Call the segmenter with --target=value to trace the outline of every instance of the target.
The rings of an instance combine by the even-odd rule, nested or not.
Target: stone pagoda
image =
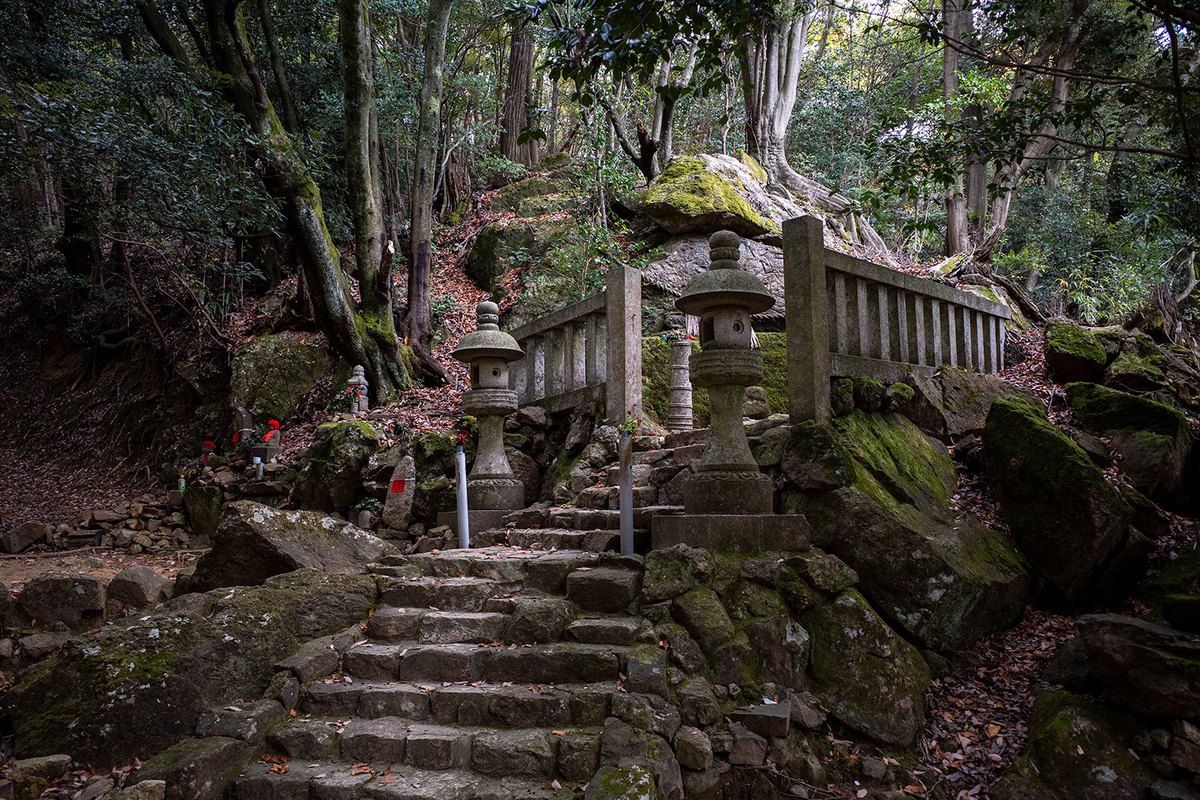
[[[758,278],[742,269],[739,262],[740,236],[727,230],[710,236],[710,267],[689,283],[675,304],[680,311],[699,317],[699,350],[690,356],[690,383],[708,390],[711,409],[710,429],[704,452],[683,490],[684,515],[657,517],[652,520],[652,542],[656,550],[682,542],[707,549],[747,551],[800,549],[807,546],[808,525],[802,515],[774,515],[773,510],[774,487],[768,476],[761,473],[749,447],[742,418],[745,387],[757,384],[763,376],[762,354],[752,348],[751,315],[771,309],[775,301]]]

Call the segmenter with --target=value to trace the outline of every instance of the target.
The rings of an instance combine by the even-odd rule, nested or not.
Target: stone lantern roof
[[[477,330],[464,336],[452,353],[453,358],[465,363],[470,363],[483,358],[499,358],[509,362],[524,358],[524,353],[510,334],[499,330],[499,307],[494,303],[485,301],[478,304],[476,309],[477,319]]]
[[[776,300],[759,278],[741,268],[739,262],[740,236],[730,231],[720,231],[710,236],[710,267],[690,281],[675,304],[681,312],[697,316],[715,307],[732,307],[745,309],[748,314],[757,314],[766,311],[775,305]]]

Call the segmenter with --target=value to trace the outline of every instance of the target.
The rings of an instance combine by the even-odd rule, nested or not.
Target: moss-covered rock
[[[155,613],[128,618],[122,625],[105,627],[70,640],[62,649],[24,673],[3,698],[3,712],[15,730],[15,750],[19,757],[67,752],[80,762],[106,769],[145,759],[193,733],[200,714],[212,706],[259,696],[275,672],[274,664],[294,652],[301,643],[361,620],[378,600],[376,581],[368,576],[332,575],[306,570],[270,578],[263,587],[218,590],[208,594],[180,596]]]
[[[245,408],[259,424],[265,424],[267,419],[285,420],[296,406],[332,368],[332,359],[325,348],[308,344],[305,335],[292,331],[255,338],[240,348],[233,358],[229,401],[232,406]]]
[[[1114,450],[1122,456],[1121,466],[1135,487],[1152,497],[1161,497],[1179,491],[1183,486],[1184,470],[1194,443],[1186,417],[1179,411],[1163,404],[1091,383],[1067,384],[1067,396],[1079,423],[1090,432],[1108,437]]]
[[[1156,777],[1129,749],[1129,741],[1139,728],[1132,718],[1101,709],[1081,697],[1065,693],[1047,693],[1038,697],[1034,705],[1026,750],[992,791],[992,797],[998,800],[1067,800],[1071,798],[1094,800],[1122,800],[1144,796]]]
[[[1039,408],[1042,401],[1031,391],[1008,383],[996,376],[971,372],[958,368],[942,367],[935,376],[914,375],[908,380],[915,393],[907,402],[897,400],[900,410],[924,431],[948,443],[982,431],[992,404],[997,398],[1020,399]]]
[[[962,649],[979,637],[1009,625],[1019,616],[1029,581],[1028,568],[1009,540],[966,515],[956,520],[950,509],[950,493],[956,484],[956,473],[943,446],[931,444],[912,423],[896,415],[889,418],[857,412],[825,426],[812,423],[793,427],[792,451],[783,468],[784,479],[794,484],[799,475],[810,490],[789,493],[785,499],[787,510],[805,513],[811,527],[813,544],[832,552],[855,571],[861,590],[892,620],[925,647],[947,651]]]
[[[1119,353],[1104,372],[1103,383],[1107,386],[1130,391],[1150,391],[1168,386],[1168,366],[1167,359],[1148,335],[1140,332],[1122,339]]]
[[[847,590],[831,603],[817,605],[801,616],[800,620],[811,636],[811,689],[841,722],[881,744],[894,747],[908,747],[913,743],[924,716],[923,696],[930,679],[929,670],[917,649],[887,626],[861,594],[854,590]]]
[[[516,212],[523,201],[533,198],[555,194],[560,191],[559,185],[545,176],[535,175],[524,180],[502,187],[498,192],[492,204],[494,210],[501,211]]]
[[[1046,325],[1044,340],[1044,349],[1047,371],[1052,378],[1059,381],[1087,381],[1099,378],[1109,360],[1102,345],[1090,330],[1069,322],[1051,322]]]
[[[696,232],[711,233],[720,230],[731,230],[741,235],[755,236],[770,232],[780,233],[779,224],[762,217],[739,192],[737,187],[725,177],[710,169],[705,160],[699,157],[679,157],[672,160],[666,169],[650,183],[643,208],[658,224],[672,234]]]
[[[1070,602],[1077,602],[1102,580],[1107,561],[1125,538],[1134,512],[1082,449],[1049,422],[1043,412],[1023,402],[1000,399],[993,404],[983,434],[988,477],[998,499],[1000,510],[1025,558]]]
[[[548,219],[517,219],[491,222],[484,226],[476,237],[467,260],[466,269],[468,276],[480,288],[490,291],[495,289],[501,278],[513,269],[545,255],[552,245],[562,242],[572,234],[574,229],[568,221]]]
[[[297,507],[327,511],[346,512],[365,496],[364,477],[371,457],[380,447],[380,435],[367,422],[359,420],[328,423],[319,426],[294,486],[291,500]]]
[[[139,783],[149,780],[162,780],[171,788],[167,797],[186,797],[190,800],[220,800],[226,790],[241,773],[254,754],[252,749],[246,742],[224,736],[210,736],[199,739],[185,739],[149,760],[137,771],[135,780]]]

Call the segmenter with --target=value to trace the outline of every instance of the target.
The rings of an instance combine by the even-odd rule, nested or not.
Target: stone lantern
[[[752,349],[751,315],[770,309],[776,301],[757,277],[741,269],[739,262],[740,236],[723,230],[710,236],[710,268],[689,283],[675,304],[680,311],[699,317],[699,351],[690,355],[690,379],[693,385],[708,389],[711,411],[710,429],[704,452],[683,487],[684,515],[655,517],[652,523],[653,547],[660,548],[683,542],[703,548],[731,550],[797,550],[807,545],[807,525],[802,515],[773,515],[773,486],[769,477],[761,473],[750,449],[742,419],[745,387],[757,384],[763,376],[762,353]]]
[[[471,530],[485,530],[499,525],[503,516],[509,512],[524,507],[524,485],[515,477],[504,451],[503,418],[517,410],[517,394],[509,386],[509,362],[524,358],[524,354],[512,336],[499,330],[499,307],[491,301],[477,304],[477,330],[464,336],[451,355],[470,366],[471,389],[462,395],[462,413],[475,417],[478,425],[478,445],[476,458],[467,482]],[[456,514],[439,514],[439,523],[447,524],[457,531]]]

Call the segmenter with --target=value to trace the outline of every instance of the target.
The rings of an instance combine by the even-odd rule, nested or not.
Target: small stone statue
[[[352,375],[348,382],[348,387],[358,387],[357,401],[351,404],[350,413],[355,414],[369,412],[369,385],[365,375],[364,367],[360,365],[356,365],[353,369]]]

